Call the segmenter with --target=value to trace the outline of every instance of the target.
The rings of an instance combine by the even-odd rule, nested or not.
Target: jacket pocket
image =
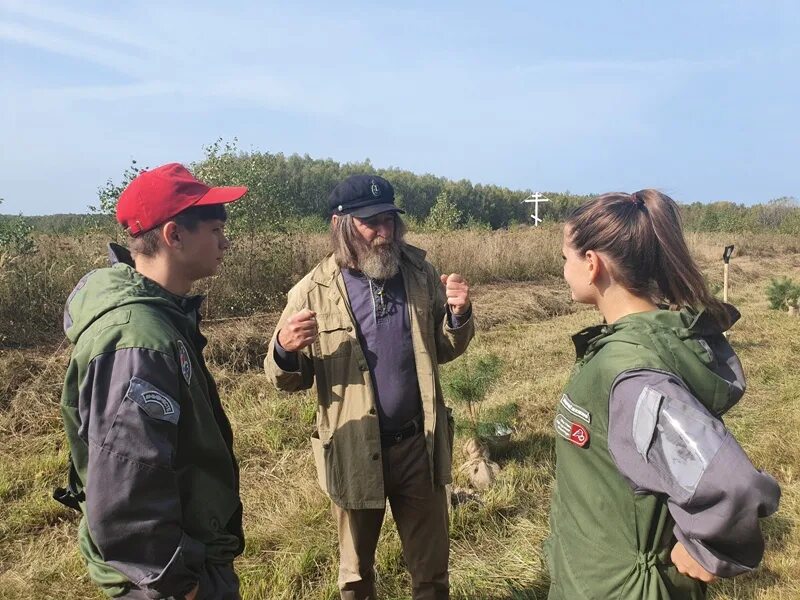
[[[452,408],[448,407],[446,408],[447,414],[448,438],[449,443],[450,455],[452,461],[454,442],[455,425],[455,421],[452,412]]]
[[[330,439],[325,441],[321,440],[318,432],[314,432],[310,438],[317,475],[318,484],[325,493],[330,495],[336,493],[338,488],[335,481],[336,469],[333,463],[331,455],[332,450],[331,445],[332,443]]]
[[[349,320],[338,314],[317,314],[318,335],[313,346],[316,357],[322,360],[347,356],[351,355],[352,347],[352,337],[353,327]]]
[[[132,377],[128,389],[118,408],[113,422],[102,443],[102,447],[114,453],[149,466],[161,468],[172,468],[177,440],[177,427],[180,416],[180,405],[171,397],[148,382],[137,377]]]

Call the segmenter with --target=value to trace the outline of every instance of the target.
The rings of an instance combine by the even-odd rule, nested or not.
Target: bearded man
[[[272,338],[265,363],[266,374],[279,390],[292,392],[310,388],[316,382],[318,400],[317,429],[311,441],[320,487],[329,495],[338,532],[340,556],[339,585],[342,599],[376,598],[374,557],[388,498],[399,533],[415,599],[443,599],[449,597],[448,561],[449,553],[448,509],[445,485],[451,481],[453,422],[442,396],[438,366],[464,353],[474,333],[468,282],[458,274],[440,275],[425,259],[425,252],[404,242],[405,230],[390,182],[378,176],[356,174],[339,183],[330,195],[332,252],[307,274],[288,294],[288,302]]]

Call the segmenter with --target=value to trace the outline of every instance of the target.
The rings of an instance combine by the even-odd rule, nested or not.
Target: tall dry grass
[[[107,265],[106,237],[96,233],[75,238],[51,235],[37,236],[37,253],[7,261],[0,265],[0,348],[31,347],[57,338],[60,330],[64,301],[79,278],[89,270]],[[236,237],[219,275],[199,284],[196,291],[207,295],[206,316],[212,318],[244,316],[277,310],[283,305],[286,292],[328,252],[328,236],[320,233],[287,233]],[[474,284],[520,282],[549,283],[561,277],[561,226],[549,225],[544,227],[494,231],[457,231],[446,233],[410,233],[407,241],[427,250],[429,260],[443,272],[459,272]],[[800,252],[800,243],[795,236],[760,234],[708,234],[688,233],[688,239],[695,256],[706,266],[720,261],[723,247],[731,243],[736,244],[736,256],[768,260],[772,257]]]
[[[76,283],[89,270],[107,265],[107,239],[100,234],[89,234],[79,238],[45,235],[36,238],[38,250],[34,255],[18,257],[0,267],[0,348],[29,347],[59,338],[65,300]],[[266,234],[235,238],[219,275],[198,284],[196,291],[207,295],[206,316],[210,318],[241,316],[277,310],[283,305],[287,291],[328,252],[329,242],[326,234],[293,233],[277,235]],[[546,281],[560,274],[560,232],[551,227],[516,231],[478,232],[456,232],[445,234],[409,234],[409,242],[427,249],[431,260],[443,271],[461,273],[474,283],[509,281]]]

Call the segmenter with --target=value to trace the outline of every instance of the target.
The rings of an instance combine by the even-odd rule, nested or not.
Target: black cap
[[[383,178],[375,175],[353,175],[344,180],[337,185],[329,196],[329,207],[332,213],[340,215],[348,214],[361,218],[367,218],[383,212],[390,212],[405,213],[394,204],[394,190],[390,183]]]

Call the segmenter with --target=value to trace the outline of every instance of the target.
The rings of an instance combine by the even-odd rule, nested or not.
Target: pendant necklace
[[[379,318],[384,318],[387,314],[387,309],[384,294],[384,288],[387,280],[383,280],[379,285],[373,278],[367,277],[369,283],[373,306],[373,310],[374,318],[376,323]]]

